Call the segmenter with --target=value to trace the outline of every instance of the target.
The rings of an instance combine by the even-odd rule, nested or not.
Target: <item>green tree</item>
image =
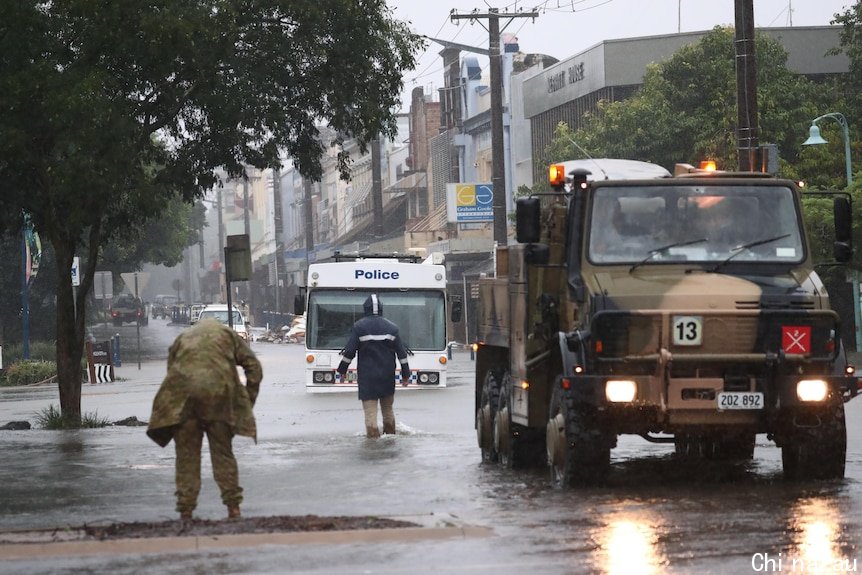
[[[601,103],[597,112],[586,117],[584,127],[576,132],[561,130],[558,138],[540,160],[545,162],[584,157],[571,140],[575,141],[593,157],[603,156],[636,159],[653,162],[671,169],[677,162],[696,163],[703,159],[715,159],[720,166],[734,167],[738,164],[735,134],[737,115],[734,37],[732,28],[716,27],[698,42],[683,47],[667,60],[650,66],[646,71],[643,87],[632,97],[622,101]],[[829,85],[818,85],[788,70],[786,52],[777,41],[764,34],[757,34],[756,39],[760,141],[778,144],[782,158],[795,160],[811,120],[819,114],[824,102],[834,101],[834,92]]]
[[[843,80],[844,89],[848,103],[848,109],[846,115],[852,124],[862,122],[862,3],[858,0],[842,13],[835,14],[835,18],[831,23],[843,26],[840,35],[840,47],[834,48],[833,53],[845,52],[849,60],[849,72]]]
[[[365,141],[396,131],[394,112],[402,86],[401,71],[415,67],[415,55],[422,41],[393,16],[383,0],[150,0],[119,2],[108,0],[62,0],[53,2],[6,2],[0,29],[0,231],[17,232],[24,212],[54,251],[57,278],[67,278],[74,255],[80,254],[83,266],[76,307],[70,282],[57,281],[57,354],[60,406],[64,416],[80,418],[81,379],[80,360],[83,351],[85,295],[90,289],[101,249],[115,238],[159,215],[172,197],[192,201],[215,183],[214,168],[223,166],[231,177],[242,177],[244,166],[277,167],[280,150],[294,157],[303,175],[319,179],[323,146],[317,126],[326,121],[335,133]],[[343,176],[349,169],[347,157],[338,157]]]

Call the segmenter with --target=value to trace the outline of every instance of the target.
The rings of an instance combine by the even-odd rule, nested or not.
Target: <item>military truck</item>
[[[764,434],[781,448],[784,476],[798,479],[844,477],[846,447],[844,403],[859,393],[855,369],[847,363],[839,335],[841,317],[830,308],[829,295],[815,271],[803,221],[800,187],[794,182],[758,173],[725,173],[680,166],[674,176],[659,166],[634,161],[599,159],[551,165],[551,191],[516,201],[516,244],[498,248],[495,277],[480,279],[476,354],[475,425],[483,460],[511,467],[547,465],[554,486],[603,483],[610,469],[610,454],[620,434],[635,434],[651,442],[673,443],[679,457],[725,460],[752,460],[756,434]],[[835,227],[834,258],[846,263],[851,255],[850,196],[837,193],[833,199]]]

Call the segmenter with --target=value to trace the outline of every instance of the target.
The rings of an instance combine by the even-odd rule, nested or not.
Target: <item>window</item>
[[[400,335],[406,346],[415,351],[432,350],[444,350],[446,345],[445,328],[444,294],[440,291],[428,290],[413,290],[405,292],[378,291],[383,316],[398,324]],[[355,290],[320,290],[310,293],[307,322],[306,344],[309,349],[322,349],[341,350],[345,346],[353,324],[364,315],[364,303],[371,292]]]
[[[799,263],[805,256],[800,220],[793,190],[780,186],[709,185],[701,186],[657,186],[635,187],[600,186],[596,189],[591,206],[588,244],[590,261],[597,264],[639,263],[648,258],[645,264],[673,263],[683,261],[719,263],[732,257],[732,263]]]

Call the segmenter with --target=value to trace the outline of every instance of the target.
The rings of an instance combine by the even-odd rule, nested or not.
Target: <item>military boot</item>
[[[369,438],[379,438],[380,436],[380,430],[376,426],[370,427],[370,426],[366,428],[367,436]]]
[[[237,519],[241,517],[240,507],[237,503],[233,505],[228,505],[228,519]]]

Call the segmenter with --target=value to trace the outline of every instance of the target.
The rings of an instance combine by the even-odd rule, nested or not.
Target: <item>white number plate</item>
[[[701,316],[674,316],[672,319],[673,344],[677,346],[698,346],[702,345],[703,323]]]
[[[764,401],[762,392],[721,392],[717,394],[717,406],[719,410],[757,410],[764,408]]]

